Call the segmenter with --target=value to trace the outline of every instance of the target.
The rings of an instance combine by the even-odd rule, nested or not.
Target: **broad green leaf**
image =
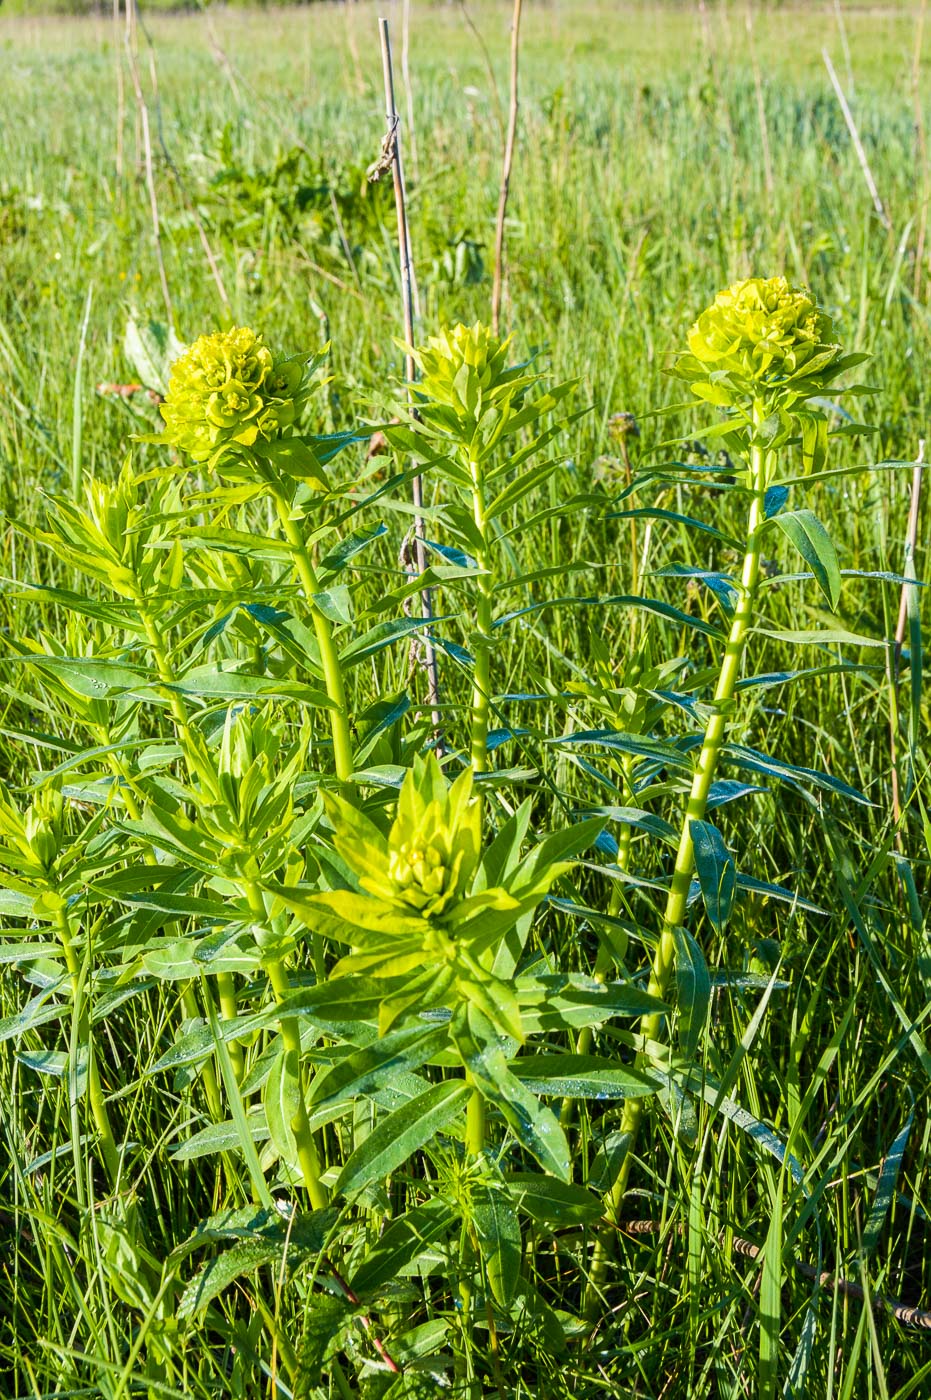
[[[689,827],[694,849],[694,859],[702,896],[708,917],[717,932],[723,932],[731,912],[736,888],[736,869],[734,861],[719,831],[712,823],[706,821],[690,820]]]
[[[206,1023],[202,1022],[177,1038],[172,1046],[151,1067],[147,1072],[153,1074],[197,1063],[213,1053],[214,1044],[212,1031]]]
[[[707,1020],[711,994],[711,981],[705,960],[698,945],[686,929],[678,927],[674,931],[676,955],[676,972],[677,1000],[679,1013],[677,1031],[680,1047],[686,1059],[695,1058]]]
[[[471,1189],[471,1217],[489,1284],[496,1301],[503,1307],[508,1307],[513,1299],[520,1275],[521,1261],[521,1233],[517,1214],[508,1189],[504,1182],[489,1174],[474,1182]]]
[[[740,767],[769,776],[781,777],[802,786],[809,784],[825,791],[834,793],[866,806],[872,805],[864,795],[843,780],[817,770],[791,764],[743,745],[727,744],[723,750],[725,757]]]
[[[179,1161],[192,1160],[222,1152],[237,1151],[240,1146],[240,1134],[236,1123],[231,1119],[218,1124],[212,1124],[194,1134],[171,1153],[172,1160]],[[263,1109],[252,1109],[247,1115],[247,1125],[253,1141],[259,1142],[267,1140],[270,1135]]]
[[[419,1068],[440,1051],[447,1042],[447,1027],[419,1023],[382,1035],[372,1044],[338,1061],[332,1069],[314,1079],[307,1101],[309,1107],[342,1101],[371,1093],[402,1071]]]
[[[194,980],[205,974],[228,972],[249,975],[260,966],[260,959],[257,949],[229,944],[214,957],[204,956],[200,950],[200,941],[192,939],[168,941],[143,955],[142,964],[146,971],[160,980]]]
[[[240,1239],[228,1249],[204,1265],[185,1289],[177,1306],[177,1316],[180,1321],[193,1318],[224,1292],[231,1283],[269,1264],[275,1264],[279,1269],[284,1248],[280,1241],[257,1238]]]
[[[508,1173],[505,1179],[517,1208],[541,1223],[565,1225],[594,1221],[602,1215],[604,1207],[601,1197],[581,1186],[535,1173]]]
[[[605,983],[581,974],[550,974],[517,978],[516,986],[525,1034],[532,1035],[560,1029],[599,1025],[615,1016],[638,1017],[651,1012],[668,1009],[664,1003],[649,995],[635,984],[623,982]]]
[[[335,1189],[337,1193],[351,1194],[387,1177],[401,1166],[417,1151],[428,1144],[438,1132],[447,1127],[463,1110],[472,1090],[461,1080],[448,1080],[435,1085],[400,1109],[380,1121],[372,1132],[352,1154],[340,1173]]]
[[[295,1050],[286,1050],[283,1046],[273,1061],[262,1094],[262,1100],[272,1143],[282,1160],[294,1170],[299,1169],[299,1156],[292,1123],[299,1110],[301,1090],[299,1053]]]
[[[385,1285],[391,1283],[427,1249],[448,1232],[458,1220],[458,1213],[450,1203],[440,1198],[434,1198],[421,1205],[408,1209],[401,1218],[392,1222],[367,1252],[350,1279],[350,1287],[357,1296],[373,1295]]]
[[[475,1087],[490,1106],[498,1111],[519,1142],[545,1169],[566,1182],[572,1177],[568,1143],[559,1122],[550,1109],[540,1104],[534,1094],[511,1071],[494,1026],[480,1011],[470,1005],[465,1018],[452,1024],[451,1030]]]
[[[426,627],[440,622],[449,620],[448,616],[434,618],[424,617],[406,617],[380,623],[359,637],[355,638],[345,647],[340,656],[340,664],[346,668],[350,668],[369,658],[400,639]]]
[[[810,509],[777,514],[774,518],[775,522],[809,565],[832,611],[836,610],[841,588],[841,577],[835,547],[826,529]]]
[[[620,1100],[651,1095],[657,1091],[658,1081],[633,1067],[590,1055],[550,1053],[521,1056],[511,1064],[514,1074],[536,1094],[603,1100]]]

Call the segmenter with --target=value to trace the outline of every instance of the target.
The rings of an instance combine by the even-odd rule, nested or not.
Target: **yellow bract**
[[[199,337],[172,366],[167,396],[160,410],[165,423],[164,440],[201,463],[216,458],[226,445],[250,448],[260,441],[272,441],[292,426],[306,395],[302,390],[304,375],[303,358],[276,360],[258,332],[243,327]]]
[[[689,351],[710,372],[716,370],[735,372],[752,381],[764,382],[771,378],[786,378],[823,372],[842,354],[830,316],[819,307],[809,291],[793,286],[782,276],[767,279],[753,278],[736,283],[719,293],[710,307],[700,315],[688,334]]]

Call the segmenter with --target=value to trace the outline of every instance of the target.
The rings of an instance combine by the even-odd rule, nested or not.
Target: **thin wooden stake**
[[[913,292],[916,301],[921,297],[924,254],[927,232],[929,194],[927,145],[923,109],[923,96],[920,84],[920,70],[926,9],[926,0],[922,0],[916,24],[911,80],[916,146],[917,184],[920,200],[916,241]]]
[[[388,19],[378,18],[382,57],[386,116],[386,133],[383,159],[392,169],[398,228],[398,236],[405,342],[409,348],[405,357],[405,373],[408,386],[409,402],[413,403],[416,363],[411,352],[414,342],[414,279],[400,138],[400,119],[396,107]],[[433,616],[432,590],[426,587],[421,594],[423,614],[428,623],[424,636],[424,652],[428,697],[435,734],[439,740],[441,718],[439,712],[439,686],[436,654],[429,628],[429,621]],[[423,503],[423,478],[418,474],[412,481],[412,493],[415,510],[414,529],[414,559],[419,574],[425,571],[424,531],[422,515]]]
[[[503,277],[505,222],[516,135],[519,105],[518,83],[519,75],[519,40],[522,0],[514,0],[514,6],[511,31],[509,110],[496,224],[494,277],[492,295],[492,330],[495,335],[499,335]]]
[[[875,211],[884,227],[891,231],[892,225],[879,194],[851,109],[841,86],[829,54],[824,48],[822,56],[843,113]]]
[[[146,184],[148,189],[156,255],[163,298],[169,327],[174,328],[174,314],[162,250],[160,221],[154,173],[150,127],[148,109],[143,92],[136,49],[136,0],[126,0],[126,18],[125,49],[136,103],[137,117],[141,128],[145,165]]]
[[[891,772],[893,815],[895,826],[899,827],[902,814],[897,751],[899,670],[908,619],[909,596],[915,585],[903,583],[889,678],[891,685],[890,726]],[[925,447],[925,442],[922,438],[913,469],[903,571],[907,578],[913,576],[913,564],[918,532]],[[901,833],[896,830],[896,844],[900,847]]]

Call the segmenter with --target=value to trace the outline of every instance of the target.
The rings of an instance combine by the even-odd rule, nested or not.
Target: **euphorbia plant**
[[[516,527],[526,532],[552,512],[545,508],[521,519],[514,510],[531,493],[542,487],[563,463],[559,456],[536,460],[577,415],[545,421],[576,387],[573,380],[530,394],[543,378],[528,362],[509,364],[510,338],[500,339],[479,322],[470,327],[460,324],[412,349],[421,372],[414,407],[398,406],[408,423],[388,430],[394,446],[414,452],[426,465],[433,481],[451,486],[455,495],[441,504],[446,543],[436,547],[470,563],[474,591],[471,624],[467,634],[472,672],[469,744],[471,763],[477,774],[488,769],[488,736],[494,702],[493,671],[497,599],[503,586],[498,555]],[[560,503],[560,514],[569,514],[580,499],[570,495]],[[507,580],[511,587],[532,579]]]
[[[726,922],[735,893],[735,866],[718,829],[707,819],[709,800],[728,728],[736,720],[735,695],[747,641],[754,625],[764,534],[775,524],[796,544],[833,606],[841,581],[833,546],[824,528],[810,510],[784,512],[789,490],[779,482],[790,454],[799,450],[805,470],[820,471],[827,455],[828,419],[816,400],[835,387],[837,378],[867,357],[842,351],[829,316],[808,293],[780,278],[743,280],[720,293],[689,331],[689,354],[680,357],[675,372],[688,382],[696,396],[725,410],[726,419],[712,434],[726,448],[738,474],[733,487],[747,501],[743,560],[739,579],[726,580],[735,600],[680,828],[675,861],[647,987],[652,996],[664,998],[679,959],[689,957],[693,944],[685,926],[695,873],[709,919],[719,930]],[[623,1161],[607,1200],[610,1215],[616,1218],[626,1188],[642,1116],[642,1101],[630,1098],[621,1119]],[[641,1023],[638,1064],[644,1069],[653,1061],[662,1029],[662,1013],[650,1012]],[[602,1279],[607,1256],[603,1248],[596,1262],[594,1281]]]

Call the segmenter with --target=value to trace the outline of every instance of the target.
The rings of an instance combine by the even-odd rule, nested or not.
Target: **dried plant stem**
[[[920,71],[927,0],[922,0],[916,23],[911,80],[915,135],[916,173],[916,186],[919,196],[918,224],[916,238],[913,293],[916,301],[921,297],[924,255],[927,233],[928,207],[930,195],[928,176],[928,157],[923,108],[923,97],[920,79]]]
[[[880,196],[851,110],[838,78],[829,54],[823,48],[822,56],[848,128],[874,208],[884,228],[891,231],[892,226]]]
[[[838,27],[845,64],[848,88],[851,98],[854,94],[854,77],[852,65],[850,48],[840,0],[834,0],[833,7]]]
[[[752,447],[750,460],[751,502],[748,514],[746,546],[737,606],[734,613],[714,694],[714,712],[708,721],[681,828],[677,855],[648,986],[649,995],[663,999],[675,967],[675,932],[684,922],[695,862],[691,823],[703,820],[721,749],[753,613],[760,571],[762,534],[765,523],[764,497],[767,479],[767,455],[760,447]],[[627,1140],[619,1173],[606,1199],[608,1219],[616,1222],[625,1193],[643,1113],[643,1099],[626,1100],[620,1130]],[[598,1292],[604,1280],[613,1247],[613,1237],[601,1233],[593,1260],[588,1303],[590,1309],[597,1305]],[[640,1023],[638,1065],[650,1065],[650,1045],[658,1040],[662,1029],[662,1013],[648,1013]],[[755,422],[762,422],[762,409],[755,413]]]
[[[155,184],[149,114],[142,86],[136,50],[135,29],[135,12],[136,0],[126,0],[126,15],[125,48],[142,136],[146,182],[148,191],[156,256],[163,299],[169,326],[174,327],[173,305],[167,278],[161,241],[161,230],[157,194]]]
[[[379,26],[383,72],[386,119],[386,158],[390,158],[396,206],[405,341],[408,347],[414,344],[415,283],[406,202],[406,193],[400,139],[400,120],[396,109],[394,80],[388,20],[380,17]],[[429,622],[433,615],[432,591],[428,588],[421,593],[423,615],[427,622],[424,643],[424,658],[427,677],[427,697],[436,736],[440,736],[439,685],[437,659],[429,629]],[[422,515],[423,501],[423,478],[418,474],[412,480],[412,494],[415,511],[414,528],[414,555],[417,571],[421,574],[425,571],[424,530]],[[409,402],[413,401],[416,366],[409,347],[405,363]]]
[[[900,663],[908,620],[910,596],[916,591],[913,585],[904,582],[901,589],[900,604],[891,658],[887,657],[887,671],[890,690],[890,751],[893,818],[896,826],[900,827],[902,812],[900,783],[898,765],[898,743],[899,721],[898,692]],[[912,477],[909,512],[905,543],[903,572],[907,578],[913,577],[914,555],[917,542],[924,461],[925,442],[921,439]],[[901,832],[897,829],[896,838],[897,844],[901,845]]]
[[[519,43],[522,0],[515,0],[511,28],[509,108],[496,222],[494,274],[491,311],[493,332],[497,336],[500,332],[500,315],[504,276],[505,223],[513,162],[519,107]]]

